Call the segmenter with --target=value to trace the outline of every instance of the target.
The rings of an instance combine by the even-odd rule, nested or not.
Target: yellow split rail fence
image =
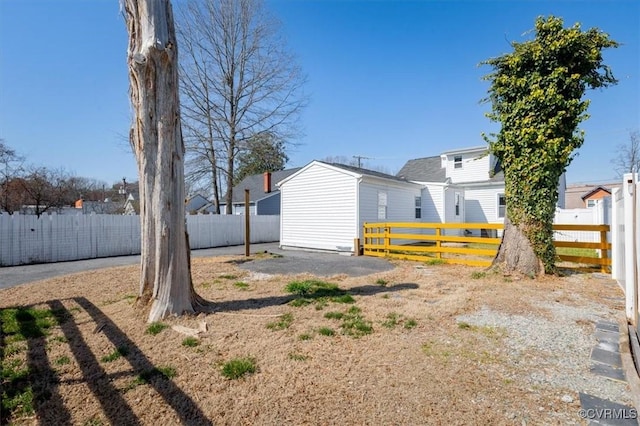
[[[496,237],[497,231],[503,229],[503,224],[474,223],[432,223],[386,222],[384,223],[365,223],[364,228],[363,254],[369,256],[388,257],[421,261],[430,258],[441,259],[445,262],[475,266],[490,266],[502,239]],[[554,231],[586,231],[599,233],[599,242],[561,241],[554,241],[554,246],[581,249],[594,249],[599,251],[599,257],[591,257],[560,254],[559,260],[579,264],[598,265],[603,273],[612,264],[608,254],[612,244],[607,242],[608,225],[575,225],[553,224]],[[447,230],[481,230],[481,236],[469,236],[447,235]]]

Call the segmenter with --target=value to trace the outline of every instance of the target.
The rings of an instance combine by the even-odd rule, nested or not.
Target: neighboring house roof
[[[250,194],[250,202],[252,203],[258,200],[265,198],[266,194],[264,190],[264,174],[258,174],[245,177],[240,183],[233,188],[233,196],[232,200],[234,204],[239,203],[244,205],[244,190],[249,188]],[[302,168],[293,168],[284,170],[271,172],[271,193],[279,191],[278,187],[276,185],[279,181],[283,180],[301,169]],[[224,200],[221,200],[221,205],[224,205]]]
[[[211,203],[205,197],[200,194],[197,194],[187,199],[186,205],[185,207],[187,212],[197,211],[198,210],[209,203]]]
[[[573,184],[567,185],[565,192],[565,209],[584,208],[585,206],[584,200],[586,200],[585,196],[593,192],[599,188],[602,188],[611,192],[615,188],[619,188],[622,183],[617,182],[613,183],[589,184]]]
[[[431,157],[427,157],[408,160],[400,170],[396,176],[400,178],[412,181],[427,182],[446,182],[446,169],[441,166],[441,156],[433,156]]]
[[[612,192],[608,189],[601,186],[599,186],[581,196],[582,200],[585,200],[589,198],[599,192],[606,192],[609,196],[611,193]]]

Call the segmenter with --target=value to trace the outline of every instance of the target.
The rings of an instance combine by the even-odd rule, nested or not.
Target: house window
[[[498,218],[503,218],[505,217],[506,209],[506,199],[504,194],[498,194]]]
[[[596,200],[592,199],[588,199],[586,204],[588,208],[590,207],[594,207],[596,204]]]
[[[387,216],[387,193],[383,191],[379,191],[378,194],[378,220],[386,220]]]
[[[421,217],[421,196],[416,196],[415,199],[415,217],[416,219],[420,219]]]
[[[458,169],[461,168],[462,168],[462,156],[460,155],[456,155],[458,156],[454,156],[454,168]]]

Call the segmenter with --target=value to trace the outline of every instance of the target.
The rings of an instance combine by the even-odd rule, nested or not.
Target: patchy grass
[[[376,280],[375,284],[385,287],[388,283],[388,281],[384,279],[380,278]]]
[[[238,379],[242,377],[247,374],[254,374],[257,370],[256,360],[253,358],[235,358],[223,364],[221,373],[225,377],[231,380]]]
[[[341,289],[335,284],[317,280],[307,280],[303,281],[295,281],[291,282],[285,286],[285,291],[299,296],[288,304],[292,306],[299,307],[315,303],[316,309],[320,310],[327,306],[328,302],[349,304],[355,303],[355,299],[349,294],[345,290]]]
[[[314,337],[309,333],[303,333],[298,336],[298,338],[299,340],[304,341],[310,340]]]
[[[446,262],[444,259],[440,258],[431,258],[433,259],[429,259],[424,262],[426,265],[433,266],[446,264]]]
[[[146,334],[155,335],[159,334],[161,332],[165,329],[168,328],[168,325],[160,322],[152,322],[147,328],[145,332]]]
[[[598,251],[594,249],[581,248],[567,247],[556,247],[556,255],[562,255],[584,257],[599,258]]]
[[[310,359],[311,358],[310,356],[296,353],[289,353],[289,359],[296,361],[305,361]]]
[[[218,276],[218,278],[228,280],[234,280],[238,278],[238,275],[230,274],[222,274]]]
[[[412,329],[416,327],[417,325],[417,321],[411,317],[404,322],[403,327],[406,329]]]
[[[387,313],[386,320],[382,322],[382,326],[388,328],[393,328],[397,325],[398,325],[399,319],[399,315],[393,312],[388,314]]]
[[[374,331],[371,322],[365,319],[361,313],[361,309],[353,305],[347,312],[343,319],[341,326],[343,333],[355,338],[370,334]]]
[[[60,357],[59,357],[53,362],[57,365],[65,365],[70,364],[71,361],[69,357],[67,356],[62,356]]]
[[[195,347],[199,345],[200,343],[198,339],[194,337],[190,336],[185,338],[184,338],[181,344],[186,347]]]
[[[102,357],[101,361],[106,363],[115,361],[116,360],[120,358],[129,354],[129,349],[125,346],[118,346],[114,351],[107,355]]]
[[[277,330],[281,330],[286,329],[290,327],[293,321],[293,315],[289,312],[278,317],[278,321],[268,323],[266,326],[269,329],[274,331]]]
[[[241,289],[241,290],[245,290],[249,289],[250,285],[248,283],[240,281],[236,282],[234,284],[235,287]]]
[[[46,309],[41,309],[20,307],[18,308],[9,308],[0,310],[0,321],[2,324],[2,331],[7,342],[23,341],[32,338],[46,337],[50,332],[50,329],[59,323],[59,318],[64,318],[65,316],[62,312]]]
[[[482,271],[474,271],[473,273],[472,271],[471,278],[474,279],[482,279],[486,277],[486,272]]]
[[[323,336],[333,336],[335,335],[335,331],[331,328],[329,327],[320,327],[318,330],[318,334],[322,335]]]
[[[324,317],[328,319],[338,319],[338,320],[343,318],[345,314],[341,312],[332,311],[324,314]]]

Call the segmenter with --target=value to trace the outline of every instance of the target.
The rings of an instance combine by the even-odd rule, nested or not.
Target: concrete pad
[[[591,373],[608,378],[615,381],[626,383],[626,380],[624,372],[621,368],[616,368],[607,364],[593,363],[590,369]]]
[[[603,330],[615,332],[619,332],[619,328],[618,324],[613,322],[607,321],[597,321],[595,325],[596,329],[599,330]]]
[[[597,341],[602,342],[618,343],[620,339],[620,337],[619,332],[614,332],[602,330],[596,330],[595,333],[595,337]]]
[[[603,350],[598,348],[594,348],[591,353],[591,360],[600,363],[605,364],[619,368],[623,367],[621,358],[620,353]]]

